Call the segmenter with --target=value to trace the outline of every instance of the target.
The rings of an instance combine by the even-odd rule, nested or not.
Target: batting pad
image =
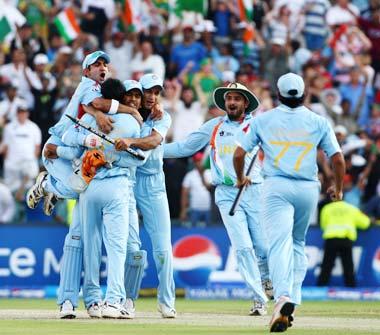
[[[59,306],[66,300],[70,300],[74,307],[78,307],[78,298],[79,292],[83,258],[83,249],[82,244],[81,237],[69,233],[66,237],[65,242],[63,256],[62,265],[60,273],[60,283],[58,291],[58,298],[57,302]]]
[[[133,300],[137,300],[142,281],[144,272],[144,267],[146,263],[147,256],[147,252],[145,250],[133,251],[135,252],[128,253],[125,268],[125,284],[126,298],[130,298]]]

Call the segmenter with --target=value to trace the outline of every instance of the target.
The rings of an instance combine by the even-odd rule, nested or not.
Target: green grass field
[[[243,334],[268,334],[269,313],[266,317],[251,317],[246,315],[251,304],[247,301],[190,301],[178,298],[176,305],[178,313],[177,319],[171,320],[162,319],[156,310],[156,300],[151,298],[141,298],[137,305],[137,317],[133,320],[97,320],[89,319],[82,306],[80,308],[78,318],[73,320],[63,320],[57,319],[57,309],[53,300],[19,299],[0,299],[0,335],[17,334],[30,335],[65,334],[82,335],[103,334],[157,335],[186,334],[216,334],[220,335]],[[357,334],[380,334],[380,302],[332,302],[305,302],[296,312],[294,327],[288,329],[287,334],[329,335],[342,334],[346,335]],[[269,312],[271,312],[273,306],[271,304]]]

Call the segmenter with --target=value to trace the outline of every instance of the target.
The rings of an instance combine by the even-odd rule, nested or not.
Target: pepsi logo
[[[380,284],[380,246],[376,251],[374,257],[372,261],[372,267],[374,275],[374,276],[379,284]]]
[[[178,240],[173,247],[174,265],[173,263],[175,279],[178,284],[184,286],[202,286],[207,285],[211,272],[220,268],[222,264],[222,258],[219,250],[217,246],[213,241],[202,235],[190,235]]]

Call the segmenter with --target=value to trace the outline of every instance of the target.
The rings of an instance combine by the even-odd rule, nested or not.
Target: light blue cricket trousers
[[[63,304],[65,300],[69,300],[73,304],[74,308],[78,306],[78,299],[79,293],[83,259],[82,228],[80,222],[79,205],[77,201],[73,211],[73,218],[67,235],[66,236],[63,249],[63,254],[61,262],[60,277],[60,281],[57,296],[57,304],[59,305]]]
[[[136,204],[136,200],[134,194],[134,187],[130,185],[129,190],[129,232],[127,246],[127,253],[138,251],[140,250],[141,246],[141,242],[139,234],[139,221]]]
[[[239,205],[237,208],[234,216],[228,215],[238,191],[236,187],[224,185],[217,185],[215,193],[215,201],[220,211],[225,226],[232,245],[236,252],[238,267],[240,273],[248,287],[253,291],[255,301],[266,302],[267,298],[262,288],[262,281],[269,280],[269,273],[267,261],[267,239],[263,225],[259,218],[259,212],[261,208],[261,194],[262,184],[251,184],[244,192]]]
[[[158,291],[158,301],[169,307],[174,308],[175,294],[175,286],[173,276],[173,258],[171,240],[171,224],[169,208],[166,192],[165,183],[165,177],[162,171],[160,173],[149,175],[142,174],[137,172],[136,176],[135,195],[138,207],[143,217],[144,225],[150,237],[153,250],[153,256],[155,263],[159,282]]]
[[[120,176],[101,179],[93,179],[86,190],[80,196],[80,204],[81,220],[83,229],[84,251],[84,281],[83,285],[84,301],[87,308],[93,303],[100,303],[102,299],[99,280],[99,276],[102,254],[101,249],[103,240],[106,249],[107,257],[107,287],[105,301],[112,304],[121,302],[125,299],[124,276],[124,268],[126,257],[129,222],[129,189],[130,180],[125,176]]]
[[[262,221],[266,229],[268,240],[268,255],[270,275],[274,289],[274,296],[276,301],[282,296],[286,296],[290,298],[293,303],[301,304],[301,287],[307,271],[307,260],[304,249],[305,245],[305,238],[310,221],[315,212],[319,197],[320,190],[320,186],[319,182],[290,179],[282,177],[270,177],[265,180],[263,190],[263,209],[261,213]]]
[[[71,189],[68,185],[68,181],[73,172],[71,161],[62,158],[50,159],[46,159],[42,154],[42,161],[45,167],[49,174],[45,187],[46,191],[53,193],[60,198],[71,199],[78,199],[78,194]],[[48,140],[45,145],[49,143],[54,144],[60,146],[66,146],[59,138],[55,136],[51,136]]]

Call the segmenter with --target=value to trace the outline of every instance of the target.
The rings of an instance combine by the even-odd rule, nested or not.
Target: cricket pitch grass
[[[77,335],[81,334],[86,335],[102,334],[111,335],[115,334],[138,335],[142,334],[163,335],[181,334],[204,335],[214,334],[221,335],[244,334],[269,334],[268,324],[273,307],[273,302],[269,305],[268,315],[264,317],[248,316],[250,301],[191,301],[179,298],[176,303],[177,319],[162,319],[160,315],[156,310],[156,300],[151,298],[142,298],[138,300],[136,318],[132,320],[119,320],[89,319],[81,301],[76,320],[60,320],[57,315],[57,308],[54,300],[22,299],[0,299],[0,335],[18,334],[27,335],[55,335],[64,334]],[[337,301],[313,302],[307,301],[296,310],[294,326],[288,329],[286,334],[328,335],[375,334],[380,334],[380,302],[365,302],[355,301],[345,302]]]

